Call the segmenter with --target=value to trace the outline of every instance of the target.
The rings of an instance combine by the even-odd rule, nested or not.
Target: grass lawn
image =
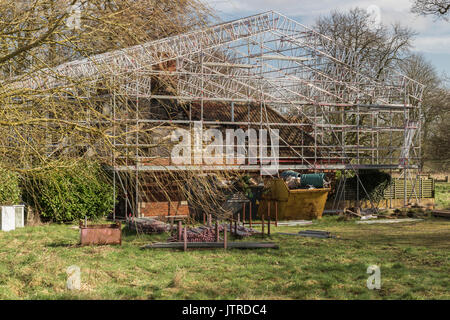
[[[436,183],[435,188],[435,194],[436,208],[441,209],[450,209],[450,183]]]
[[[185,252],[167,249],[139,250],[141,245],[166,239],[167,235],[143,236],[124,234],[122,246],[78,247],[79,231],[68,225],[54,224],[30,227],[8,232],[0,232],[0,299],[450,299],[450,220],[431,218],[418,222],[378,225],[359,225],[352,221],[338,221],[337,217],[326,217],[312,226],[304,227],[273,227],[272,232],[296,232],[303,229],[319,229],[334,232],[340,239],[323,239],[273,234],[270,240],[278,243],[281,249],[235,250],[196,250]],[[78,265],[81,269],[81,291],[72,292],[65,289],[66,269],[71,265]],[[367,267],[373,263],[381,267],[381,290],[370,290],[366,289]]]

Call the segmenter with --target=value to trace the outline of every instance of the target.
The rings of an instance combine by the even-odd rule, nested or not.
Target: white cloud
[[[444,37],[436,36],[438,37],[419,37],[414,41],[416,50],[425,52],[434,53],[448,53],[449,55],[449,61],[450,59],[450,36]]]
[[[274,10],[294,18],[307,25],[311,25],[318,16],[326,14],[333,10],[346,10],[356,7],[367,8],[374,5],[380,7],[381,17],[381,22],[388,25],[400,21],[403,25],[408,26],[418,33],[414,42],[415,50],[419,51],[435,53],[447,53],[450,55],[450,23],[443,21],[434,21],[432,17],[417,16],[410,12],[411,4],[411,0],[275,0],[206,0],[216,11],[226,19],[232,17],[241,17],[246,15],[258,13],[270,10]]]

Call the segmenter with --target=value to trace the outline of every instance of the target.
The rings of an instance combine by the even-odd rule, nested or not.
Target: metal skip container
[[[117,244],[121,245],[121,224],[118,222],[113,224],[85,225],[80,220],[80,245],[98,245]]]
[[[268,192],[263,195],[260,206],[258,210],[258,215],[260,216],[264,213],[267,218],[268,206],[268,202],[270,202],[270,214],[272,219],[277,216],[277,220],[305,220],[320,219],[322,215],[330,188],[302,189],[289,189],[284,180],[282,179],[274,179],[269,182]]]

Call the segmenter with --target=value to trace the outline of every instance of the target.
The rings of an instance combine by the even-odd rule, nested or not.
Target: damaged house
[[[314,172],[345,170],[390,170],[418,172],[420,157],[420,113],[423,85],[390,69],[381,76],[366,66],[354,67],[351,61],[358,58],[358,53],[336,43],[331,39],[279,13],[272,11],[102,54],[63,64],[52,69],[52,73],[42,72],[42,76],[13,82],[12,89],[43,90],[49,101],[62,108],[55,108],[58,118],[67,117],[72,125],[76,123],[88,132],[76,143],[70,131],[65,131],[65,137],[53,140],[48,155],[81,153],[98,158],[111,169],[113,182],[122,198],[112,217],[162,215],[187,215],[189,210],[186,187],[199,177],[215,174],[225,181],[238,174],[247,173],[254,176],[276,176],[283,170]],[[264,172],[267,158],[252,159],[247,139],[245,163],[207,163],[204,158],[195,157],[195,137],[190,141],[172,140],[172,132],[181,129],[191,133],[196,128],[203,132],[216,128],[225,138],[227,130],[265,130],[269,135],[266,146],[277,147],[276,171]],[[192,146],[194,157],[187,163],[175,163],[172,155],[173,147],[181,142]],[[205,206],[219,196],[213,188],[203,192],[205,201],[194,205]],[[61,101],[76,105],[80,113],[66,112]],[[65,87],[64,93],[52,94],[52,88]],[[54,127],[55,132],[68,122],[59,121]],[[201,141],[200,147],[218,140]],[[260,147],[262,141],[259,135],[255,143]],[[233,144],[236,152],[240,144]]]

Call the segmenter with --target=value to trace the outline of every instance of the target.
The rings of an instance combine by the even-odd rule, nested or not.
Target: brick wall
[[[186,201],[181,201],[179,202],[171,202],[169,211],[169,202],[140,202],[140,213],[144,216],[179,215],[189,215],[189,209]]]

